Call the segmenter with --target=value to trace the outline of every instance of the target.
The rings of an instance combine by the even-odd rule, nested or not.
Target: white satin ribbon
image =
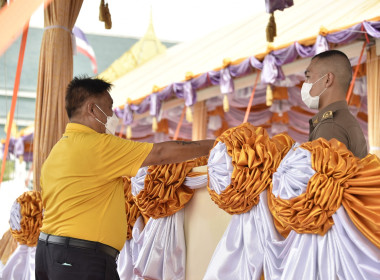
[[[2,270],[1,279],[35,279],[35,257],[36,247],[29,247],[26,245],[21,245],[17,247],[17,248],[10,257],[5,265]]]
[[[14,230],[20,231],[21,229],[21,227],[20,222],[22,218],[20,210],[21,210],[21,206],[20,205],[16,200],[11,207],[10,215],[10,219],[9,221],[10,227]]]
[[[195,177],[186,177],[184,182],[183,184],[189,188],[192,189],[197,189],[202,188],[207,186],[208,179],[207,178],[207,173],[206,175],[202,175]]]
[[[215,191],[217,194],[221,194],[231,182],[231,177],[233,169],[232,160],[230,156],[228,155],[226,146],[223,142],[218,142],[215,146],[210,152],[208,163],[209,187],[210,189]]]
[[[131,244],[131,251],[133,263],[133,273],[136,275],[145,279],[185,279],[185,266],[186,250],[183,227],[184,211],[183,209],[178,212],[170,216],[164,218],[156,219],[151,218],[143,229],[142,219],[139,218],[136,222],[132,232],[133,240],[133,244]]]
[[[143,167],[139,169],[136,175],[136,176],[131,178],[131,191],[133,196],[137,196],[142,189],[143,191],[144,187],[145,177],[147,173],[148,167]]]

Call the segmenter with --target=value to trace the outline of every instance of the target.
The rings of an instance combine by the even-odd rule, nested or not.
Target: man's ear
[[[94,112],[95,103],[92,101],[88,101],[90,102],[87,102],[86,106],[86,110],[88,114],[96,118],[96,116]]]
[[[329,72],[328,74],[327,72],[327,79],[325,83],[325,86],[326,88],[331,87],[334,82],[335,79],[335,75],[333,73]]]

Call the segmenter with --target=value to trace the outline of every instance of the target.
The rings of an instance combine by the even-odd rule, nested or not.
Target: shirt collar
[[[74,132],[94,133],[99,133],[97,132],[91,128],[87,126],[77,123],[68,123],[66,127],[66,129],[65,133]]]
[[[328,111],[332,111],[333,112],[343,109],[348,109],[348,106],[346,101],[344,100],[340,100],[342,101],[337,101],[333,103],[330,104],[321,110],[310,120],[310,124],[311,124],[315,127],[321,120],[324,113]]]

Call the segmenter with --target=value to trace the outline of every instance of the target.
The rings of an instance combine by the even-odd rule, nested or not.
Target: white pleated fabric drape
[[[30,247],[26,245],[19,245],[16,250],[11,256],[8,260],[6,264],[3,268],[0,274],[0,279],[24,279],[35,280],[35,257],[36,247]]]
[[[186,246],[185,242],[183,225],[184,221],[184,211],[183,209],[170,216],[157,219],[150,218],[145,227],[141,215],[136,221],[132,231],[132,239],[127,241],[119,256],[118,265],[118,271],[121,279],[185,279]],[[132,186],[131,191],[133,196],[137,196],[144,187],[145,177],[148,171],[147,166],[139,169],[135,177],[131,178],[131,182]],[[195,185],[194,180],[189,179],[190,184]]]
[[[133,228],[131,240],[126,241],[125,245],[120,254],[118,261],[118,272],[121,280],[126,279],[185,279],[185,261],[186,249],[184,236],[183,225],[184,212],[181,209],[180,211],[168,217],[157,219],[149,219],[148,223],[144,227],[141,215],[137,220]]]
[[[35,279],[35,257],[36,247],[30,247],[26,245],[19,245],[10,257],[0,272],[0,279]],[[21,207],[19,203],[15,200],[11,208],[10,218],[9,223],[12,230],[21,230],[21,226],[20,223],[22,219],[21,211]]]
[[[209,188],[219,194],[229,185],[231,181],[231,177],[233,169],[232,160],[230,156],[228,155],[226,146],[223,142],[218,142],[215,146],[210,152],[208,163]]]
[[[274,226],[273,219],[268,207],[267,198],[267,189],[260,194],[259,203],[246,213],[233,216],[230,224],[219,243],[211,260],[204,279],[259,279],[263,273],[266,279],[367,279],[380,279],[380,250],[369,241],[353,224],[342,206],[333,214],[334,224],[330,230],[323,236],[315,234],[301,234],[291,231],[286,240],[279,234]],[[315,172],[311,167],[310,152],[294,145],[283,160],[273,176],[273,194],[284,199],[288,199],[298,196],[306,191],[308,181]],[[226,186],[211,186],[215,181],[210,180],[210,188],[224,190]],[[209,174],[211,174],[211,163],[214,159],[210,155],[209,162]],[[218,161],[221,157],[217,157],[214,161]]]

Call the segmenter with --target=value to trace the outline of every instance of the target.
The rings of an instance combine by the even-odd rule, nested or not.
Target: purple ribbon
[[[124,107],[123,113],[122,116],[122,120],[124,125],[131,125],[133,122],[133,113],[131,109],[131,107],[127,102]]]
[[[293,6],[293,0],[265,0],[266,12],[268,13],[272,13],[277,10],[281,10],[282,11],[286,8]]]
[[[161,101],[160,101],[158,96],[157,93],[154,93],[150,95],[151,99],[150,100],[150,116],[157,117],[158,117],[159,114],[161,109]]]
[[[178,98],[184,99],[185,101],[185,105],[189,107],[190,106],[194,105],[196,102],[196,91],[193,89],[191,81],[185,81],[187,82],[179,83],[174,83],[173,86],[173,90]]]
[[[234,92],[234,83],[230,73],[230,71],[228,67],[220,70],[220,90],[222,94],[229,94]]]

